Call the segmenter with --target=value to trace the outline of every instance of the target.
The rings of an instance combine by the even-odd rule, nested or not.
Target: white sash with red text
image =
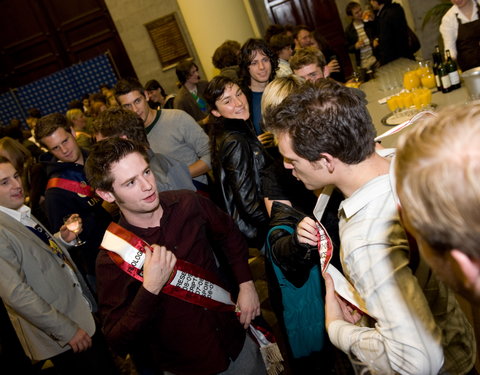
[[[230,293],[221,286],[217,276],[213,273],[205,270],[198,266],[178,258],[173,271],[165,286],[161,289],[163,293],[180,299],[184,301],[204,307],[212,310],[223,311],[235,311],[235,305],[231,299]],[[128,274],[143,283],[143,267],[145,260],[145,247],[152,248],[144,241],[131,232],[115,223],[111,223],[107,229],[103,238],[101,245],[103,249],[107,250],[110,257],[118,267]]]

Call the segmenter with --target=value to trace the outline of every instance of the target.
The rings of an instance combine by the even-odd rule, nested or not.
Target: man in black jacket
[[[88,154],[77,145],[74,133],[63,114],[55,113],[43,117],[39,120],[35,129],[35,139],[48,149],[49,153],[42,155],[41,162],[46,166],[48,181],[45,196],[45,200],[47,215],[52,231],[56,232],[63,224],[64,218],[74,213],[79,213],[83,223],[83,231],[80,239],[85,241],[84,245],[72,249],[71,254],[82,273],[89,283],[89,286],[95,290],[95,281],[94,277],[95,261],[104,232],[111,221],[111,216],[102,206],[102,201],[87,184],[84,172],[84,164]]]
[[[376,12],[376,23],[378,39],[378,51],[380,64],[384,65],[398,58],[403,57],[413,59],[413,54],[409,51],[408,40],[408,28],[403,8],[398,3],[392,3],[392,0],[371,0],[370,3]]]

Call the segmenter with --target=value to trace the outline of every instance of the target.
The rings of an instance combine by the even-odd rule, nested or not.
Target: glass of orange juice
[[[407,71],[404,75],[403,83],[406,90],[412,90],[419,87],[420,85],[420,79],[418,76],[416,71]]]
[[[393,96],[388,99],[387,100],[387,105],[390,111],[393,112],[397,109],[399,108],[399,104],[397,98],[397,96]]]

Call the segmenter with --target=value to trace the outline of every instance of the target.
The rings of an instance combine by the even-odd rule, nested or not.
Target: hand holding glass
[[[82,229],[82,221],[81,217],[77,214],[73,214],[64,218],[64,223],[67,229],[75,234],[76,242],[74,246],[76,247],[85,244],[85,241],[81,240],[78,236],[78,233],[80,233]]]

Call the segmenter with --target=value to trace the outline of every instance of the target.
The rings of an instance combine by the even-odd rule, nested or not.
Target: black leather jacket
[[[210,132],[210,136],[212,159],[212,166],[215,188],[214,199],[218,205],[231,215],[241,231],[246,236],[250,246],[261,248],[263,244],[269,219],[265,207],[261,190],[261,172],[269,162],[269,157],[255,135],[251,124],[247,121],[220,118],[216,120]]]

